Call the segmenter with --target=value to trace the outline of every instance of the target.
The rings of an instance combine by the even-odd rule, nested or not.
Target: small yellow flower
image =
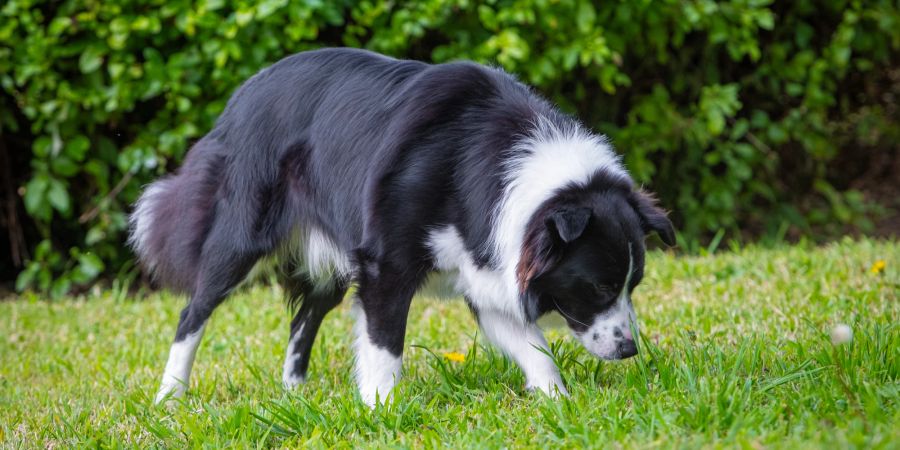
[[[877,274],[881,272],[885,269],[887,263],[883,260],[878,260],[871,266],[870,270],[873,274]]]
[[[449,360],[454,362],[458,362],[460,363],[465,361],[465,355],[461,353],[457,352],[450,352],[448,353],[444,353],[444,357]]]

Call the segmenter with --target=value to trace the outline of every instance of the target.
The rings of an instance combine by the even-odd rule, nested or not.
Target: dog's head
[[[534,217],[527,230],[517,273],[520,289],[525,295],[527,313],[533,318],[554,310],[560,313],[587,350],[603,359],[624,359],[635,355],[637,350],[632,329],[636,329],[635,315],[630,294],[643,278],[646,235],[655,231],[667,245],[675,245],[674,228],[663,210],[657,207],[654,197],[642,191],[618,186],[603,190],[569,189],[545,203]]]

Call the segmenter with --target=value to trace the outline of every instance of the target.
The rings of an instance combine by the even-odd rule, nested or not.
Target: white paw
[[[286,389],[293,389],[304,383],[306,381],[304,376],[292,374],[283,374],[283,384]]]
[[[558,398],[568,396],[568,392],[560,379],[550,379],[552,380],[531,381],[529,380],[526,385],[526,390],[533,392],[538,391],[542,392],[548,396],[555,399]]]
[[[362,400],[370,409],[374,409],[379,404],[385,404],[389,402],[391,397],[391,389],[390,387],[379,389],[369,387],[369,388],[360,387],[360,395]]]
[[[165,380],[162,384],[155,398],[155,404],[160,404],[166,401],[183,397],[187,389],[187,385],[179,380]]]

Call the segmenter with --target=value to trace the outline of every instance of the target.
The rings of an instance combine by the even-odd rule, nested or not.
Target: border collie
[[[437,64],[400,60],[361,50],[325,49],[292,55],[259,72],[235,91],[212,130],[192,146],[179,172],[148,185],[130,218],[130,242],[143,266],[163,285],[190,294],[190,302],[182,312],[156,401],[184,394],[199,343],[209,317],[261,257],[278,253],[282,283],[293,311],[282,382],[290,388],[304,381],[314,340],[324,316],[341,302],[350,284],[356,285],[355,374],[362,401],[371,406],[387,398],[399,375],[410,301],[431,270],[453,271],[458,287],[488,340],[522,368],[529,388],[560,396],[567,393],[536,320],[545,313],[558,310],[585,348],[602,359],[623,359],[637,354],[632,330],[636,325],[630,294],[643,276],[646,234],[656,231],[665,243],[674,245],[673,226],[651,196],[636,187],[604,136],[593,134],[504,71],[469,62]]]

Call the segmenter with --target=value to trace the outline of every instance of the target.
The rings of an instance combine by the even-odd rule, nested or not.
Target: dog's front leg
[[[504,312],[488,310],[476,310],[475,313],[481,329],[490,342],[515,362],[522,370],[526,378],[526,388],[530,390],[539,389],[552,397],[568,394],[560,376],[558,369],[552,359],[548,356],[549,350],[545,339],[539,327],[532,323],[521,323]]]
[[[417,285],[417,281],[383,263],[376,266],[363,267],[359,276],[358,299],[354,307],[356,318],[355,330],[356,378],[362,400],[370,407],[386,401],[401,373],[402,354],[409,307]]]

